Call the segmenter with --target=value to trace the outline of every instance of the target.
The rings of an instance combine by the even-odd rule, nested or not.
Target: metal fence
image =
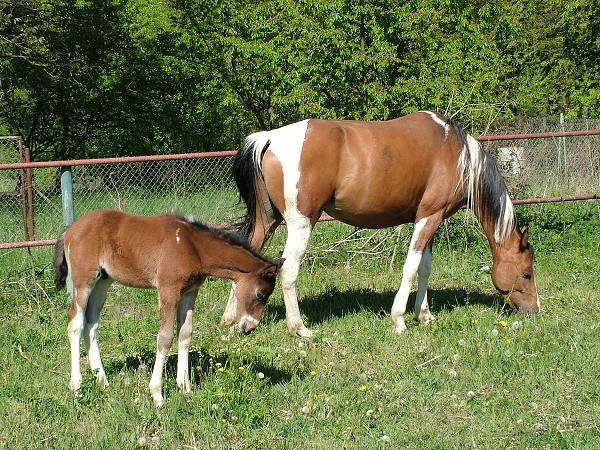
[[[110,208],[148,215],[175,211],[213,225],[237,221],[243,212],[231,172],[232,157],[235,152],[222,152],[148,157],[116,158],[103,160],[71,161],[75,218],[97,208]],[[595,195],[600,194],[600,130],[577,131],[570,127],[569,131],[577,135],[548,135],[526,138],[522,135],[483,136],[479,138],[484,148],[497,158],[513,199],[534,199],[538,198]],[[0,262],[15,259],[14,254],[25,250],[11,247],[52,244],[63,228],[63,221],[59,163],[32,163],[16,166],[10,163],[27,162],[27,154],[18,138],[2,138],[0,142]],[[29,248],[29,263],[22,263],[15,271],[33,271],[35,282],[36,264]],[[0,285],[4,282],[0,274]]]

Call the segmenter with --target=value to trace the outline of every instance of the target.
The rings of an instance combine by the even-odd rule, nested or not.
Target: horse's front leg
[[[162,393],[162,377],[167,355],[172,345],[174,334],[174,325],[176,304],[179,296],[179,291],[176,289],[173,290],[159,289],[159,310],[160,320],[159,331],[157,337],[157,349],[155,363],[149,385],[150,392],[156,407],[161,407],[164,401]]]
[[[395,297],[391,312],[391,317],[395,333],[401,333],[406,330],[406,326],[404,316],[413,281],[415,275],[419,270],[419,286],[417,296],[415,303],[415,313],[421,321],[431,320],[431,316],[428,305],[426,292],[431,263],[431,250],[430,246],[432,238],[439,225],[441,218],[441,214],[423,218],[415,224],[414,230],[406,260],[403,267],[403,272],[401,285],[399,290]]]
[[[418,268],[418,289],[415,301],[415,308],[414,313],[416,318],[420,321],[426,324],[435,319],[431,312],[430,312],[427,293],[428,281],[431,272],[432,258],[432,246],[428,245],[425,249],[421,258],[421,261]]]
[[[178,352],[177,375],[177,383],[184,393],[188,393],[191,389],[189,373],[189,349],[192,337],[193,323],[193,310],[197,293],[197,289],[182,297],[179,302],[177,310],[178,328]]]

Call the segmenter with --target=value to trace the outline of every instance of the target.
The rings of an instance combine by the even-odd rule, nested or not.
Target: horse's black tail
[[[65,233],[67,229],[65,229],[57,239],[55,246],[55,250],[53,263],[54,267],[55,275],[55,284],[58,289],[65,287],[68,273],[68,268],[65,256],[64,249],[64,239]]]
[[[257,184],[264,184],[264,180],[262,176],[261,163],[263,156],[270,144],[269,139],[263,139],[267,133],[263,132],[252,135],[246,138],[246,139],[236,155],[233,164],[233,173],[240,196],[246,205],[246,212],[242,221],[236,224],[239,233],[247,240],[251,240],[256,221],[257,211],[257,207],[264,207],[258,200],[258,190],[267,191]]]

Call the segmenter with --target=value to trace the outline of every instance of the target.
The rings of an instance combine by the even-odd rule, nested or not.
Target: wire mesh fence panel
[[[24,208],[23,171],[18,169],[0,170],[0,242],[7,242],[20,241],[26,239],[26,234],[24,219]],[[17,163],[22,162],[22,151],[20,139],[16,137],[6,137],[0,139],[0,163]]]
[[[72,171],[75,218],[93,210],[103,208],[116,209],[146,215],[169,213],[194,216],[198,220],[213,225],[231,223],[239,215],[238,196],[231,173],[232,158],[212,158],[172,160],[73,166]],[[54,239],[63,229],[60,178],[58,168],[46,168],[34,170],[34,194],[36,239]]]
[[[600,192],[600,135],[591,136],[574,136],[554,138],[496,141],[482,143],[484,148],[496,158],[507,183],[512,198],[537,198],[542,197],[592,194]]]

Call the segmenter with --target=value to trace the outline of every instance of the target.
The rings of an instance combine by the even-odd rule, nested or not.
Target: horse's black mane
[[[190,216],[184,216],[178,213],[172,213],[170,215],[187,223],[195,230],[204,231],[217,235],[226,241],[227,243],[244,249],[256,257],[266,262],[271,262],[270,260],[252,248],[244,237],[236,229],[234,225],[226,225],[222,227],[215,227],[209,226],[199,221],[195,218]]]

